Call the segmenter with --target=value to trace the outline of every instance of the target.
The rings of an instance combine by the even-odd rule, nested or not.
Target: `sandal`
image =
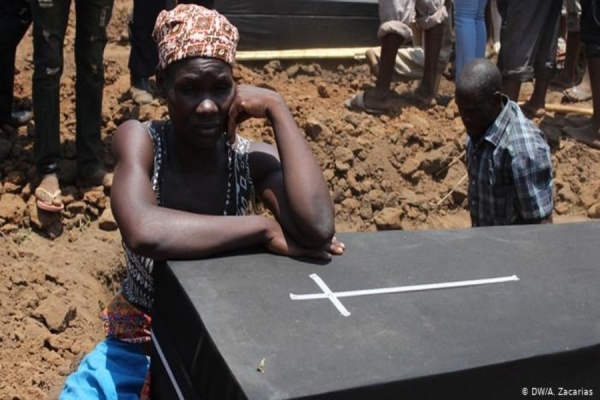
[[[345,105],[349,110],[354,111],[366,112],[366,113],[374,115],[379,115],[384,114],[390,110],[388,109],[380,109],[370,108],[366,106],[364,102],[364,98],[365,92],[362,92],[345,101]]]
[[[35,190],[36,202],[37,207],[44,211],[53,212],[61,212],[64,208],[61,198],[61,191],[58,186],[58,180],[57,175],[51,174],[49,175],[45,175],[38,186]]]
[[[570,102],[579,102],[588,101],[592,99],[592,94],[581,89],[577,86],[573,86],[563,91],[564,98]]]

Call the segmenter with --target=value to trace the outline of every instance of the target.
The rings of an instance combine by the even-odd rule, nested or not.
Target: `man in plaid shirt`
[[[476,59],[466,66],[456,84],[456,102],[468,135],[467,148],[467,162],[469,182],[468,197],[472,226],[548,223],[552,223],[553,200],[552,161],[549,147],[542,132],[525,117],[517,104],[501,93],[502,77],[496,66],[486,59]]]

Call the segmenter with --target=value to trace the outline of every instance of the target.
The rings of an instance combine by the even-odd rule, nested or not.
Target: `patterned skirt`
[[[98,398],[114,400],[121,399],[150,399],[150,377],[149,373],[151,341],[151,318],[127,301],[120,293],[111,302],[102,313],[106,335],[106,339],[100,343],[82,359],[76,371],[69,375],[58,400],[76,400]]]
[[[109,305],[102,311],[102,317],[107,338],[114,338],[127,343],[137,343],[144,344],[146,355],[150,356],[151,350],[151,317],[144,313],[134,306],[121,294],[116,295]],[[140,400],[150,400],[150,371],[148,370],[140,395]]]

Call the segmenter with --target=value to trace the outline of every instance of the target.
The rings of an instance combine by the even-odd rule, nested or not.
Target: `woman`
[[[152,270],[155,260],[200,257],[253,245],[263,245],[268,250],[281,255],[327,258],[344,252],[344,245],[334,238],[334,210],[326,183],[310,148],[300,133],[282,98],[276,92],[249,86],[236,86],[231,72],[238,38],[237,29],[218,13],[195,5],[185,4],[159,14],[153,35],[158,44],[159,60],[157,82],[166,97],[170,119],[143,124],[137,121],[127,121],[118,128],[113,138],[113,151],[117,160],[111,196],[112,209],[123,237],[128,273],[122,291],[104,312],[108,338],[83,360],[77,372],[67,379],[61,398],[90,398],[95,393],[118,395],[119,399],[139,395],[148,367],[147,350],[153,294]],[[251,117],[268,119],[272,125],[277,147],[250,141],[236,135],[236,125]],[[276,218],[245,215],[255,193]]]

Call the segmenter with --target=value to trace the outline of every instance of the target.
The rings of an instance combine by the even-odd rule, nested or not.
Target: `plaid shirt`
[[[505,106],[494,123],[478,141],[467,140],[467,163],[469,180],[468,197],[472,226],[507,225],[542,219],[551,214],[553,209],[553,200],[552,161],[549,147],[542,132],[525,117],[516,103],[505,98]]]

